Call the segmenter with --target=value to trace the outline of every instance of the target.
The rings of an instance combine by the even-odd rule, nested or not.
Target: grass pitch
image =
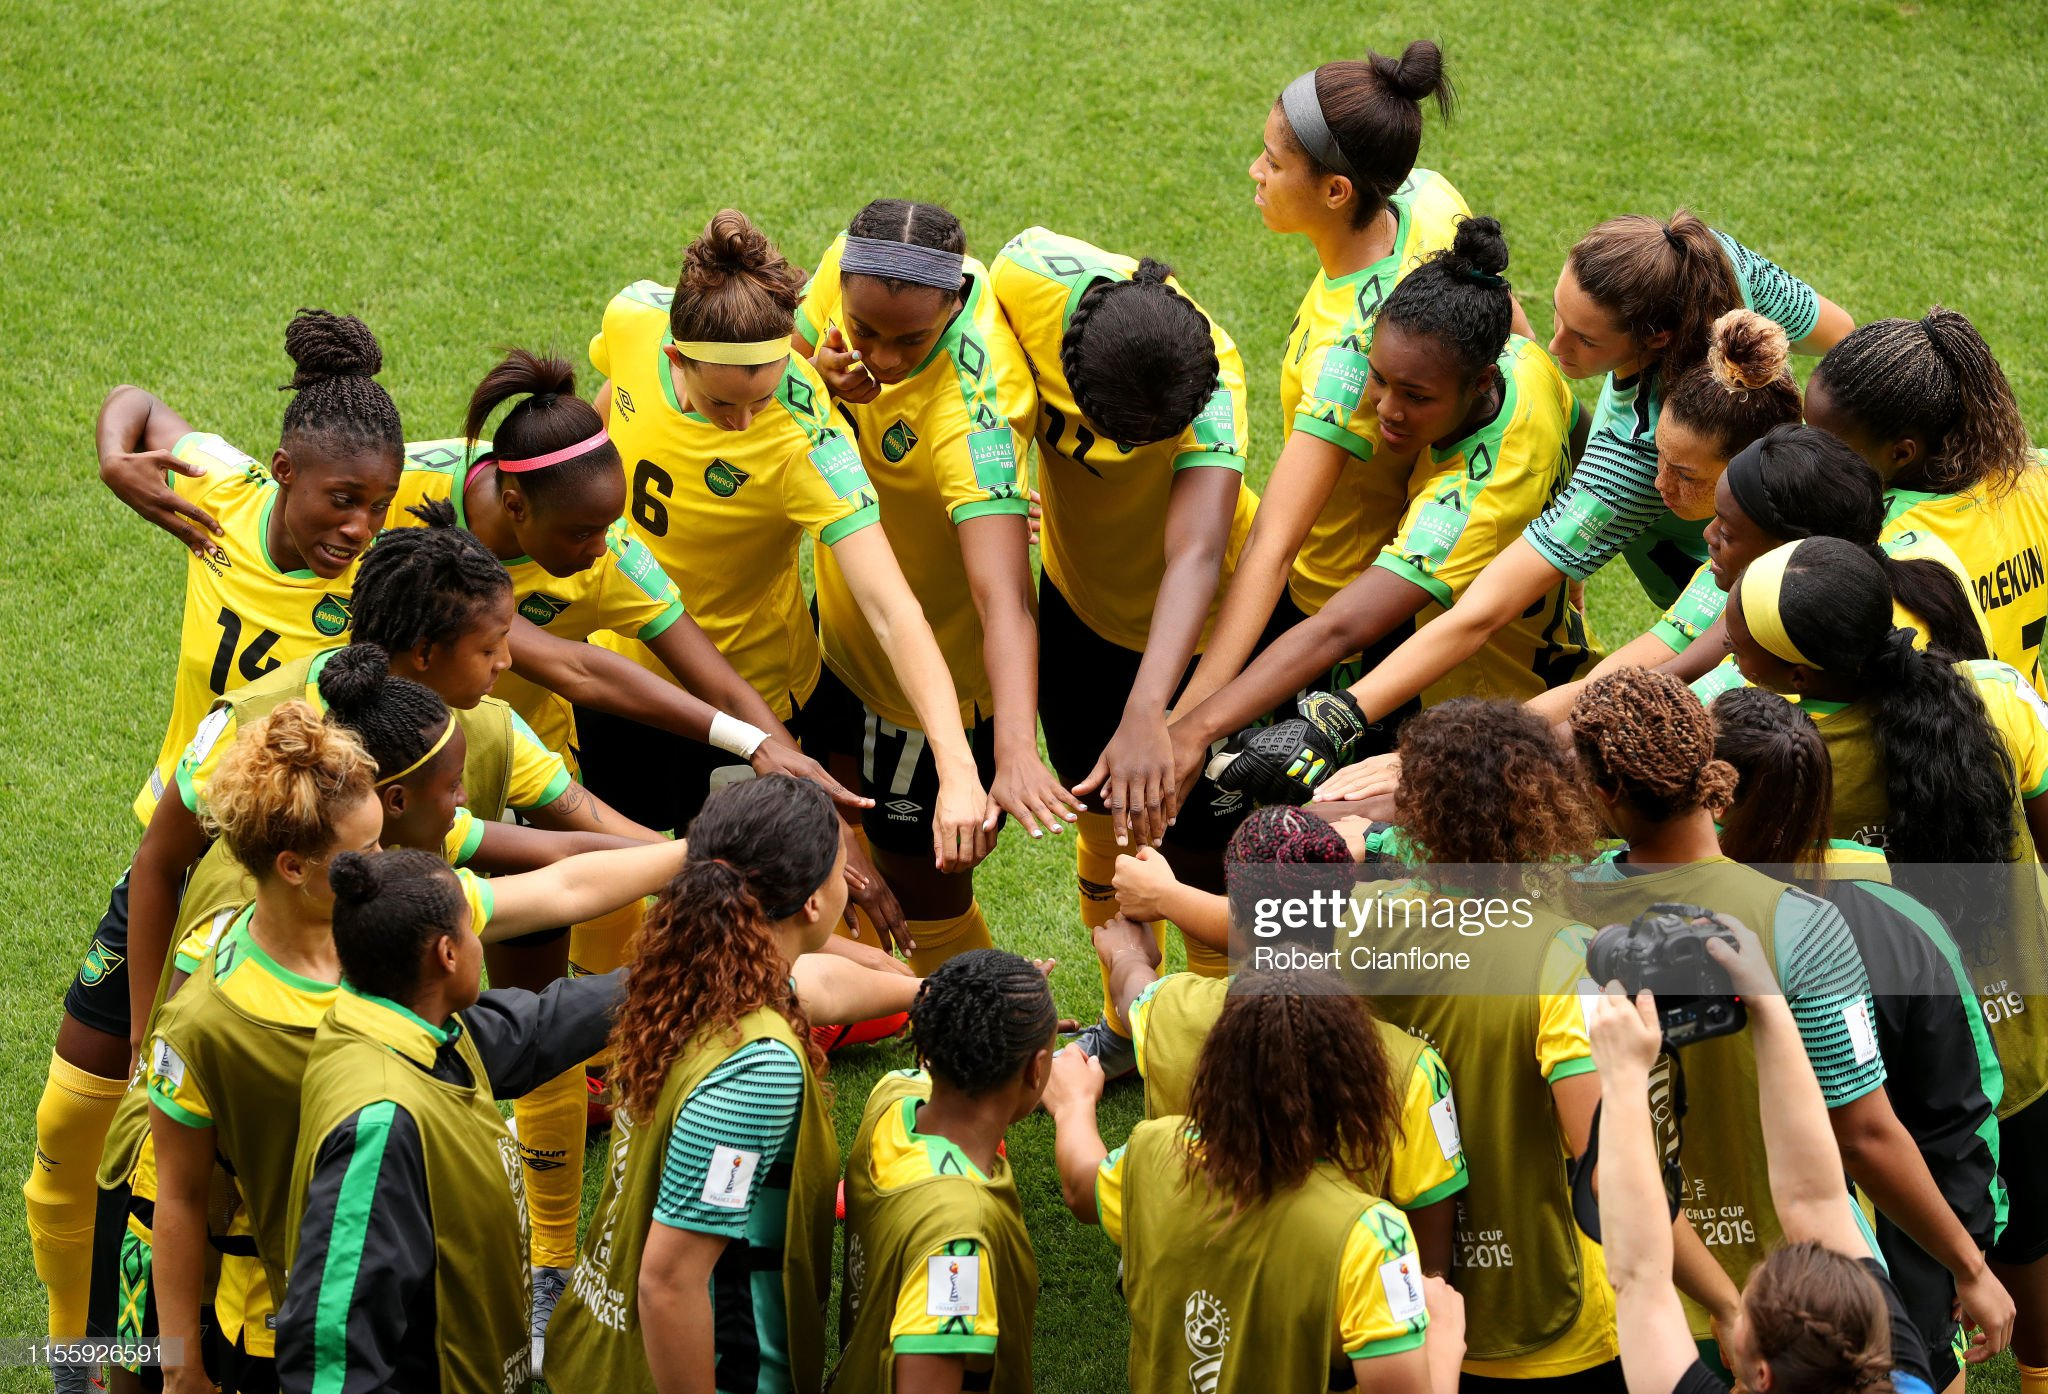
[[[41,1331],[44,1314],[12,1186],[28,1169],[34,1112],[62,990],[137,836],[126,805],[161,737],[179,613],[180,551],[116,505],[94,482],[91,417],[107,387],[137,381],[259,456],[276,442],[283,325],[300,304],[361,313],[384,342],[389,385],[414,435],[448,435],[497,344],[585,346],[609,294],[636,277],[672,278],[682,246],[718,206],[743,207],[805,265],[865,200],[886,194],[945,201],[983,256],[1034,222],[1171,262],[1242,345],[1251,378],[1255,481],[1279,447],[1276,362],[1313,254],[1261,229],[1244,175],[1266,111],[1285,81],[1312,64],[1430,35],[1446,46],[1463,105],[1448,127],[1430,117],[1422,158],[1508,229],[1516,287],[1540,333],[1549,327],[1549,289],[1572,238],[1606,215],[1689,206],[1800,273],[1862,320],[1946,303],[1970,313],[1998,351],[2037,427],[2048,404],[2037,192],[2048,182],[2043,11],[2029,5],[1888,3],[1506,6],[1462,0],[1349,7],[1302,3],[878,5],[392,4],[28,0],[10,10],[0,111],[0,166],[8,170],[0,297],[0,509],[12,524],[0,572],[0,800],[6,832],[0,864],[0,1119],[0,1335]],[[1043,1118],[1010,1135],[1044,1280],[1035,1350],[1038,1386],[1056,1394],[1122,1388],[1125,1327],[1110,1245],[1061,1210]],[[1064,960],[1054,982],[1066,1012],[1093,1015],[1096,972],[1074,916],[1070,850],[1012,834],[982,873],[981,899],[1006,946]],[[1611,644],[1653,618],[1621,567],[1590,587],[1595,628]],[[900,1047],[859,1054],[836,1070],[841,1127],[850,1130],[874,1073],[903,1059]],[[1114,1142],[1140,1111],[1130,1089],[1111,1092],[1104,1129]],[[49,1387],[37,1372],[6,1371],[0,1389]]]

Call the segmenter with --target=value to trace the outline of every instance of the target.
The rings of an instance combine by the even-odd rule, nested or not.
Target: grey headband
[[[1280,99],[1284,114],[1297,139],[1306,151],[1327,168],[1355,181],[1358,175],[1336,141],[1326,122],[1317,92],[1315,70],[1311,70],[1294,79],[1283,91]]]
[[[840,263],[842,273],[861,274],[899,280],[949,291],[958,291],[963,278],[964,257],[959,253],[919,245],[848,235],[845,240]]]

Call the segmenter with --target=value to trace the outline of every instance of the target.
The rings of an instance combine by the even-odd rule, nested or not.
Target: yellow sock
[[[587,1128],[587,1092],[583,1068],[579,1065],[514,1101],[518,1149],[525,1168],[525,1190],[531,1226],[533,1266],[573,1267],[577,1258],[577,1231],[582,1189],[582,1167]]]
[[[1105,814],[1081,813],[1076,824],[1076,857],[1082,924],[1090,931],[1116,916],[1119,911],[1112,884],[1118,852],[1111,818]],[[1112,1030],[1116,1029],[1118,1018],[1110,998],[1107,976],[1103,973],[1103,1016]],[[1163,927],[1154,923],[1152,932],[1163,942]]]
[[[644,918],[644,902],[636,900],[621,908],[594,919],[576,924],[571,928],[569,959],[574,973],[601,974],[612,970],[626,961]]]
[[[944,920],[909,920],[908,925],[917,947],[910,957],[912,969],[921,976],[926,976],[952,957],[976,949],[993,947],[990,932],[978,902],[971,902],[967,910],[959,916]]]
[[[1231,971],[1228,954],[1209,947],[1183,932],[1182,937],[1189,972],[1208,978],[1224,978],[1229,976]]]
[[[46,1084],[36,1111],[36,1140],[31,1172],[22,1189],[36,1272],[48,1289],[49,1335],[56,1340],[79,1340],[85,1336],[97,1194],[96,1175],[106,1134],[126,1081],[92,1075],[52,1053]]]
[[[2021,1394],[2048,1394],[2048,1366],[2033,1366],[2022,1363],[2017,1363]]]

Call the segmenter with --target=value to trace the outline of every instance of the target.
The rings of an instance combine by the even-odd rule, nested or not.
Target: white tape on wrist
[[[744,721],[720,711],[713,714],[708,734],[708,743],[714,747],[748,760],[768,738],[768,733]]]

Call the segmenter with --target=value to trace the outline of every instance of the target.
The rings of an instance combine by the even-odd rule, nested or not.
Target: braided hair
[[[816,1072],[826,1065],[771,933],[775,921],[795,913],[831,872],[840,848],[840,824],[827,793],[812,781],[772,774],[726,786],[712,793],[686,831],[689,858],[657,898],[638,937],[634,968],[609,1041],[613,1061],[609,1074],[622,1106],[637,1119],[647,1119],[673,1064],[692,1040],[711,1032],[730,1033],[743,1015],[770,1006],[787,1020]]]
[[[404,435],[398,412],[386,390],[373,379],[382,367],[381,349],[373,333],[357,317],[335,315],[323,310],[301,308],[285,330],[285,347],[296,368],[292,380],[279,389],[296,393],[284,413],[281,437],[287,448],[293,440],[316,437],[328,448],[343,454],[378,452],[397,458],[403,453]]]
[[[421,955],[432,942],[460,931],[465,900],[459,879],[443,857],[419,849],[399,848],[368,853],[344,852],[335,858],[329,870],[329,883],[334,892],[333,938],[345,979],[359,991],[403,1004],[409,1003],[418,989]]]
[[[1670,674],[1632,666],[1590,681],[1569,710],[1574,746],[1584,780],[1593,787],[1618,787],[1620,799],[1647,819],[1662,823],[1703,808],[1717,815],[1731,802],[1736,784],[1735,769],[1715,756],[1713,725],[1705,709],[1686,684]]]
[[[1059,1019],[1045,975],[1024,958],[995,948],[962,953],[939,966],[920,986],[910,1010],[912,1040],[920,1062],[938,1079],[970,1096],[982,1096],[1013,1079],[1038,1052],[1049,1048]]]
[[[968,241],[957,216],[941,205],[892,198],[873,200],[857,213],[847,228],[848,236],[879,241],[892,241],[965,255]],[[893,292],[937,289],[922,284],[889,277],[875,277]]]
[[[1715,727],[1715,756],[1731,766],[1738,776],[1733,800],[1721,818],[1721,845],[1726,856],[1745,863],[1791,865],[1819,861],[1832,825],[1832,768],[1827,749],[1810,716],[1778,694],[1761,688],[1739,687],[1718,695],[1709,708]]]
[[[1928,487],[1938,492],[1957,492],[1981,483],[2000,494],[2015,486],[2032,459],[2032,447],[2010,384],[1987,344],[1966,315],[1936,305],[1921,319],[1888,318],[1858,326],[1827,352],[1813,373],[1814,383],[1863,430],[1887,442],[1920,434],[1932,455],[1922,468]]]
[[[330,656],[318,678],[318,690],[334,720],[357,734],[381,773],[406,769],[424,756],[443,733],[452,717],[443,699],[429,687],[390,674],[388,652],[376,644],[358,642]]]
[[[1449,349],[1458,365],[1461,382],[1468,386],[1496,364],[1512,332],[1514,301],[1509,283],[1502,277],[1510,258],[1499,221],[1491,217],[1460,218],[1450,247],[1433,253],[1404,278],[1384,303],[1377,322],[1431,337]]]
[[[529,459],[572,447],[599,434],[605,426],[594,407],[575,395],[575,368],[565,358],[514,347],[489,371],[474,390],[466,410],[462,435],[471,442],[483,440],[490,416],[509,399],[522,397],[503,417],[492,434],[495,455],[508,460]],[[580,456],[544,468],[500,476],[501,482],[518,488],[540,512],[578,495],[594,481],[624,477],[618,449],[608,441]]]
[[[1434,100],[1442,118],[1449,119],[1456,98],[1438,45],[1425,39],[1408,43],[1397,57],[1369,50],[1366,59],[1324,63],[1315,70],[1316,97],[1332,139],[1357,174],[1350,222],[1354,228],[1363,228],[1386,207],[1388,201],[1411,174],[1419,151],[1425,102]],[[1282,123],[1288,138],[1320,177],[1336,173],[1302,145],[1289,125]]]
[[[1891,1394],[1893,1357],[1890,1310],[1876,1281],[1857,1261],[1811,1241],[1787,1244],[1769,1254],[1746,1281],[1741,1298],[1755,1355],[1770,1366],[1772,1388],[1785,1394]]]
[[[426,526],[389,528],[380,534],[359,565],[353,592],[352,624],[355,643],[379,646],[388,654],[404,654],[424,645],[452,645],[472,628],[478,613],[511,591],[511,580],[502,562],[475,536],[457,525],[452,501],[437,498],[407,510]]]
[[[1192,424],[1218,388],[1219,362],[1207,317],[1184,295],[1167,283],[1173,268],[1147,256],[1127,280],[1102,280],[1088,290],[1070,315],[1061,343],[1060,365],[1081,414],[1101,434],[1126,447],[1172,439]]]

